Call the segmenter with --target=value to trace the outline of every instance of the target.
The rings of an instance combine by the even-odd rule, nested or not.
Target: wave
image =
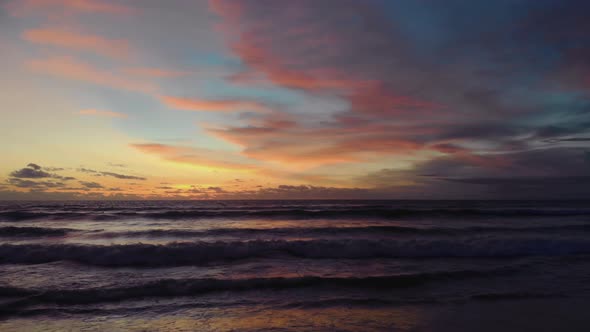
[[[477,294],[469,297],[473,300],[486,301],[516,300],[532,299],[543,298],[552,298],[565,297],[564,295],[555,293],[547,293],[525,292],[500,292],[498,293],[489,293]]]
[[[354,235],[461,235],[492,233],[525,233],[566,231],[579,232],[590,232],[590,225],[583,224],[542,226],[530,227],[507,227],[479,226],[459,228],[443,227],[376,226],[350,227],[295,227],[273,228],[217,228],[205,230],[183,229],[153,229],[134,231],[107,232],[100,230],[96,230],[86,235],[95,238],[117,238],[121,237],[130,238],[137,237],[192,238],[218,236],[226,236],[240,238],[251,236],[284,237],[320,236],[341,235],[339,236]],[[64,236],[79,230],[67,228],[23,227],[7,226],[9,227],[0,227],[0,237],[33,237]]]
[[[50,303],[71,305],[76,304],[87,304],[105,302],[115,302],[138,298],[194,296],[213,292],[265,290],[280,290],[301,288],[360,289],[389,289],[419,286],[430,282],[468,279],[508,273],[513,269],[505,268],[483,270],[464,270],[435,272],[358,278],[352,277],[313,277],[309,276],[288,278],[214,279],[215,278],[197,279],[162,279],[138,285],[121,287],[66,290],[40,290],[4,287],[0,289],[0,296],[21,297],[10,303],[7,307],[12,307],[24,304]]]
[[[336,207],[329,209],[307,209],[303,208],[293,209],[205,209],[170,210],[165,211],[144,209],[111,211],[106,209],[100,210],[78,211],[43,211],[13,210],[0,212],[0,220],[7,221],[17,221],[41,219],[56,220],[73,220],[77,219],[110,220],[135,218],[156,219],[192,219],[215,218],[243,219],[254,218],[276,218],[309,219],[315,218],[334,219],[371,218],[389,219],[393,218],[434,217],[448,218],[453,217],[529,217],[552,216],[590,216],[590,209],[576,208],[547,209],[541,208],[513,208],[489,209],[481,208],[469,209],[447,208],[428,209],[420,208],[403,209],[397,208],[367,208]]]
[[[127,237],[169,237],[182,238],[216,236],[231,236],[235,237],[256,236],[313,236],[369,234],[374,235],[393,235],[397,234],[404,235],[452,235],[494,233],[522,233],[556,231],[590,232],[590,225],[582,224],[574,224],[572,225],[538,226],[534,227],[506,227],[480,226],[459,228],[433,227],[381,226],[341,227],[295,227],[273,228],[219,228],[204,230],[182,229],[157,229],[134,231],[96,233],[93,237],[104,238]]]
[[[333,299],[302,301],[297,301],[282,305],[276,306],[280,308],[293,309],[310,309],[336,307],[351,307],[349,306],[361,307],[365,306],[370,308],[383,307],[388,307],[402,305],[434,304],[443,302],[442,301],[430,298],[428,299],[411,299],[395,300],[375,298],[335,298]]]
[[[6,244],[0,245],[0,264],[36,264],[60,261],[68,261],[90,265],[115,267],[120,266],[171,266],[202,265],[218,262],[268,257],[275,258],[292,257],[314,259],[350,259],[395,258],[471,257],[494,258],[529,256],[546,256],[586,254],[590,253],[590,239],[544,238],[508,238],[481,237],[477,238],[450,239],[446,238],[414,238],[373,240],[355,239],[292,241],[276,240],[266,241],[206,242],[172,243],[163,245],[133,244],[104,246],[65,244],[26,244],[18,245]]]
[[[42,219],[52,220],[67,219],[85,219],[88,217],[95,218],[90,214],[82,212],[50,212],[28,211],[4,211],[0,213],[0,220],[7,221],[20,221]]]
[[[47,236],[63,236],[76,230],[64,228],[53,228],[31,227],[14,227],[10,226],[8,227],[0,227],[0,237],[24,237]]]

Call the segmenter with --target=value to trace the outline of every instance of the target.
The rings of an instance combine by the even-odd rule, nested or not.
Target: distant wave
[[[547,209],[537,208],[468,209],[448,208],[427,209],[369,208],[333,207],[329,209],[307,209],[303,208],[293,209],[218,209],[170,210],[166,211],[143,209],[110,210],[66,211],[53,212],[43,211],[13,210],[0,212],[0,220],[7,221],[14,221],[44,219],[53,220],[73,220],[77,219],[108,220],[136,218],[157,219],[183,219],[226,218],[241,219],[254,218],[283,218],[300,219],[321,218],[330,219],[375,218],[389,219],[393,218],[430,217],[515,217],[558,216],[590,216],[590,209],[574,208]]]
[[[504,267],[499,269],[446,271],[386,276],[379,276],[359,278],[341,277],[254,278],[250,279],[164,279],[148,282],[144,284],[123,287],[64,290],[38,290],[6,287],[0,288],[0,296],[7,297],[19,297],[19,299],[10,303],[9,307],[18,304],[53,303],[60,304],[86,304],[104,302],[122,301],[136,298],[193,296],[212,292],[229,291],[274,290],[301,288],[345,288],[384,289],[401,288],[417,286],[430,282],[449,280],[460,280],[468,278],[475,278],[508,273],[512,270]]]
[[[273,228],[220,228],[205,230],[179,229],[156,229],[136,231],[110,232],[97,233],[93,236],[100,238],[127,237],[167,237],[186,238],[206,236],[233,236],[237,237],[254,236],[313,236],[369,234],[374,235],[385,234],[390,235],[394,234],[421,235],[455,235],[489,233],[522,233],[556,231],[590,232],[590,224],[575,224],[571,225],[540,226],[532,227],[506,227],[480,226],[459,228],[433,227],[379,226],[345,227],[295,227]]]
[[[217,228],[205,230],[183,229],[152,229],[136,231],[118,231],[114,232],[95,230],[90,234],[85,235],[95,238],[131,238],[135,237],[172,238],[191,238],[225,236],[240,238],[255,236],[264,237],[274,237],[331,236],[382,235],[465,235],[491,233],[524,233],[569,231],[574,232],[590,232],[590,224],[573,224],[571,225],[561,225],[526,227],[498,227],[492,226],[452,227],[427,227],[386,226],[322,227],[292,227],[270,228]],[[0,228],[0,237],[42,237],[61,236],[80,231],[75,229],[64,228],[34,227],[21,227],[9,226]]]
[[[7,221],[20,221],[27,220],[46,219],[50,220],[67,219],[76,219],[74,218],[84,219],[89,217],[94,219],[91,214],[86,213],[82,212],[48,212],[26,211],[4,211],[0,213],[0,220]]]
[[[541,226],[531,227],[505,227],[479,226],[459,228],[433,227],[381,226],[347,227],[295,227],[273,228],[217,228],[205,230],[181,229],[154,229],[135,231],[123,231],[113,232],[98,230],[92,231],[91,238],[131,238],[136,237],[191,238],[225,236],[240,238],[252,236],[269,237],[333,236],[380,235],[463,235],[493,233],[524,233],[569,231],[574,232],[590,232],[590,225],[582,224],[568,225]],[[80,230],[65,228],[21,227],[9,226],[0,228],[0,237],[40,237],[63,236]]]
[[[524,299],[547,298],[565,297],[563,295],[555,293],[546,293],[524,292],[499,292],[497,293],[489,293],[477,294],[469,297],[473,300],[488,301],[515,300]]]
[[[61,228],[53,228],[31,227],[14,227],[11,226],[7,227],[0,227],[0,237],[26,237],[49,236],[63,236],[76,230],[71,229]]]
[[[445,238],[413,238],[376,240],[354,239],[294,241],[275,240],[269,241],[204,242],[174,243],[163,245],[135,244],[103,246],[64,244],[28,244],[16,245],[6,244],[0,245],[0,264],[38,264],[64,260],[84,264],[102,266],[170,266],[198,265],[216,262],[265,257],[295,257],[315,259],[411,258],[432,257],[511,257],[544,255],[548,256],[582,254],[590,253],[590,239],[544,238],[500,238],[486,237],[453,239]]]

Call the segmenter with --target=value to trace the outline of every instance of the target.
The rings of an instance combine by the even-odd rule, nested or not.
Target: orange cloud
[[[236,161],[237,157],[225,152],[190,147],[176,146],[153,143],[144,143],[140,144],[131,144],[130,146],[142,152],[149,154],[156,155],[165,160],[178,163],[193,165],[201,167],[208,167],[221,169],[238,170],[250,170],[254,169],[254,165],[248,164],[244,162]]]
[[[242,154],[247,157],[263,161],[275,162],[301,169],[333,164],[344,163],[365,162],[377,159],[384,156],[407,155],[424,148],[422,144],[398,136],[394,128],[390,127],[373,125],[369,126],[327,128],[310,128],[285,121],[281,122],[274,122],[268,121],[263,125],[257,127],[249,126],[243,127],[207,128],[208,132],[215,137],[242,147]],[[300,144],[312,137],[314,142],[307,144]]]
[[[125,114],[116,112],[100,110],[92,109],[86,109],[78,111],[78,114],[83,115],[89,115],[105,117],[118,118],[125,118],[129,117]]]
[[[247,110],[247,111],[268,112],[271,110],[267,106],[259,102],[238,100],[209,100],[190,98],[184,98],[168,96],[162,96],[161,99],[163,103],[170,107],[175,109],[195,111],[206,111],[229,112]]]
[[[116,58],[125,58],[129,56],[130,48],[128,42],[124,40],[117,40],[107,39],[100,36],[94,35],[83,34],[62,29],[52,28],[47,28],[43,29],[36,29],[26,30],[21,37],[29,42],[55,46],[77,50],[87,51],[106,56]]]
[[[46,13],[47,11],[66,12],[104,13],[115,14],[130,14],[135,12],[136,10],[130,7],[105,1],[95,0],[16,0],[9,4],[8,7],[9,12],[13,15],[19,16],[34,13]]]
[[[44,59],[31,60],[26,65],[34,72],[42,73],[54,76],[77,80],[113,88],[146,93],[153,93],[157,87],[151,83],[138,80],[128,79],[114,73],[97,68],[87,63],[82,62],[72,57],[61,56],[63,57],[52,57]]]

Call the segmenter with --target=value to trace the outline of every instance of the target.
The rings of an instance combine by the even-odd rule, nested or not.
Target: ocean
[[[138,201],[0,202],[0,331],[432,331],[590,331],[590,243],[590,201],[303,201]]]

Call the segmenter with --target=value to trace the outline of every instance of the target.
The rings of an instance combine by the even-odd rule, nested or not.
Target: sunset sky
[[[529,0],[468,1],[410,0],[169,0],[0,0],[0,199],[158,199],[393,198],[397,199],[530,198],[590,198],[590,1]]]

